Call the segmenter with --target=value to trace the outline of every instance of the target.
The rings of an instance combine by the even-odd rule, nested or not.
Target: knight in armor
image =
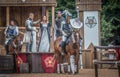
[[[6,38],[5,44],[6,54],[8,54],[8,46],[11,40],[15,38],[13,37],[16,37],[19,33],[18,26],[16,25],[16,21],[14,20],[10,20],[10,25],[6,27],[4,34],[5,34]]]
[[[36,22],[33,21],[34,17],[34,13],[30,13],[29,15],[29,19],[28,17],[25,22],[26,30],[25,40],[26,44],[26,52],[32,52],[33,48],[37,48],[32,46],[37,46],[33,44],[36,44],[34,43],[36,39],[34,37],[34,33],[37,32],[38,32],[36,28],[33,26],[41,21],[40,20],[34,21]],[[35,33],[35,35],[36,35],[36,34]]]
[[[62,22],[65,21],[64,17],[62,17],[62,15],[61,11],[58,11],[57,14],[57,18],[55,19],[55,23],[56,27],[55,25],[55,31],[56,33],[55,34],[56,38],[59,38],[57,37],[62,36],[61,27]]]
[[[72,34],[72,30],[73,32],[72,27],[70,23],[70,20],[72,15],[70,14],[68,14],[66,20],[66,21],[67,22],[63,21],[61,26],[62,34],[62,43],[61,47],[62,45],[62,50],[61,54],[64,55],[66,53],[65,46],[66,48],[66,43],[67,45]]]

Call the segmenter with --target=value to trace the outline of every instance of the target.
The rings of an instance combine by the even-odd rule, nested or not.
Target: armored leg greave
[[[8,54],[8,45],[5,45],[6,54]]]

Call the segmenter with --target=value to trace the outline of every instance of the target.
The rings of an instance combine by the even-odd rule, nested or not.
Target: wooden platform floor
[[[5,74],[7,75],[3,74],[0,74],[0,77],[95,77],[94,74],[94,69],[82,69],[84,70],[80,70],[79,72],[80,73],[75,75],[61,74],[54,73],[52,74],[43,73],[39,73],[25,74]],[[99,77],[118,77],[118,71],[114,69],[99,69]]]

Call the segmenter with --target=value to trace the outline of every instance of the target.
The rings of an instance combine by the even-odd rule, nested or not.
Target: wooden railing
[[[0,27],[0,45],[4,45],[5,37],[4,32],[6,27]],[[19,32],[20,34],[24,34],[25,32],[25,27],[19,27]],[[40,27],[36,27],[38,31],[39,28]],[[37,36],[37,38],[38,38],[38,37]]]
[[[94,61],[93,59],[95,70],[95,77],[98,77],[98,64],[116,64],[118,68],[118,73],[119,77],[120,77],[120,60],[98,60],[97,50],[98,51],[99,50],[103,50],[101,51],[105,50],[114,49],[114,50],[119,49],[120,52],[120,46],[95,46],[94,49]],[[120,56],[120,55],[119,54],[119,56]]]
[[[25,27],[19,27],[19,33],[24,34],[25,32]],[[6,30],[5,29],[6,27],[0,27],[0,31]],[[38,29],[39,29],[39,27],[35,27]]]

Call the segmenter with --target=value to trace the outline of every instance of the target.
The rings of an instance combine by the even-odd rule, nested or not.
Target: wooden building
[[[56,0],[0,0],[0,37],[1,37],[0,41],[0,45],[4,45],[4,33],[3,33],[6,26],[10,24],[9,23],[10,19],[14,19],[17,20],[20,32],[20,33],[24,33],[25,25],[25,21],[28,17],[29,13],[32,12],[35,14],[35,20],[41,19],[42,15],[46,15],[48,19],[49,17],[49,9],[52,13],[51,17],[52,15],[51,21],[52,19],[52,26],[54,26],[54,12],[56,4]],[[37,25],[36,25],[37,27],[39,26]]]
[[[6,23],[8,24],[10,19],[15,19],[17,20],[20,27],[24,26],[25,24],[24,25],[25,19],[29,16],[27,15],[31,12],[35,13],[35,18],[37,19],[41,19],[42,14],[44,11],[44,7],[46,8],[46,12],[45,12],[48,17],[48,9],[52,9],[52,18],[54,18],[54,9],[56,5],[56,0],[0,0],[0,22],[1,20],[0,25],[0,27],[4,27],[6,24]]]
[[[100,0],[76,0],[76,9],[78,12],[79,17],[81,21],[82,23],[83,21],[83,26],[80,31],[81,34],[83,39],[83,67],[86,68],[93,68],[93,59],[94,47],[93,49],[94,45],[95,45],[98,45],[99,46],[101,41],[100,38],[100,14],[102,1]],[[92,21],[94,22],[92,22],[88,20],[87,19],[87,18],[92,17],[94,16],[95,18],[96,19]],[[89,22],[89,24],[93,24],[93,26],[95,23],[95,26],[92,27],[92,28],[87,25]],[[91,33],[90,30],[91,31],[95,31],[93,32],[92,32],[93,34],[91,34],[87,35],[87,38],[86,35],[86,34]],[[86,39],[88,43],[89,40],[89,45],[86,46]],[[94,41],[95,40],[96,41],[97,41],[97,44],[96,43],[94,44]],[[95,33],[96,33],[97,36],[94,36],[94,32]],[[87,29],[88,31],[86,31],[86,27]],[[87,20],[88,23],[86,23]],[[94,40],[91,40],[93,39],[94,39]]]
[[[80,20],[83,22],[83,26],[81,30],[82,38],[83,36],[83,40],[85,43],[85,38],[84,37],[85,33],[84,35],[85,30],[84,32],[85,22],[84,24],[85,20],[83,19],[85,19],[84,14],[85,16],[84,12],[89,12],[93,11],[94,13],[94,11],[98,12],[98,19],[97,17],[98,23],[97,22],[98,26],[98,30],[99,29],[98,33],[99,37],[98,36],[99,44],[100,46],[100,18],[101,4],[102,4],[101,0],[76,0],[76,9],[79,13]],[[82,48],[85,48],[85,45],[83,45],[84,47]]]

